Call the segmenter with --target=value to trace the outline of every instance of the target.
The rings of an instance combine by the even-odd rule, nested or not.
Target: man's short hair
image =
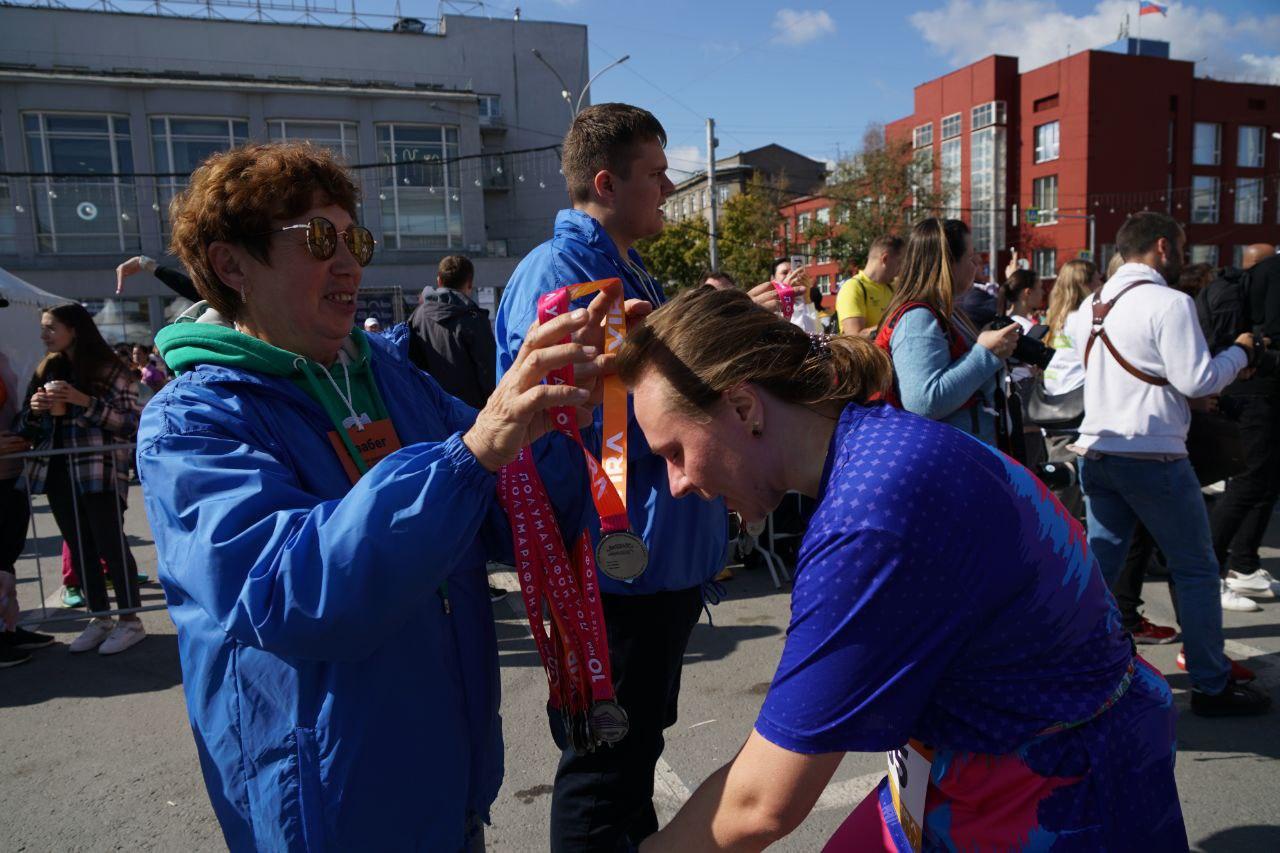
[[[770,274],[775,275],[779,266],[784,263],[788,264],[792,261],[790,257],[778,257],[773,260],[770,267]]]
[[[881,252],[888,252],[894,255],[901,253],[905,244],[905,240],[901,237],[895,234],[887,234],[876,238],[871,244],[868,250],[868,258]]]
[[[638,145],[655,140],[665,148],[667,136],[662,124],[647,110],[622,103],[605,103],[591,106],[579,113],[570,126],[562,147],[562,167],[571,200],[576,204],[590,200],[596,174],[606,170],[624,180],[629,178],[632,162],[636,158]]]
[[[737,283],[733,276],[726,272],[722,271],[712,271],[708,270],[704,274],[701,280],[704,283],[709,280],[716,280],[731,288],[737,288]]]
[[[450,255],[442,259],[438,266],[438,279],[440,286],[450,289],[458,290],[463,288],[474,280],[474,266],[468,258],[460,255]]]
[[[1127,261],[1133,261],[1148,253],[1162,236],[1175,247],[1182,230],[1176,220],[1166,214],[1153,211],[1144,211],[1130,215],[1119,230],[1116,237],[1117,253]]]

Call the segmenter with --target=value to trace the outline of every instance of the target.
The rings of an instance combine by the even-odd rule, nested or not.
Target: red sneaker
[[[1256,680],[1256,675],[1254,671],[1232,659],[1228,658],[1231,667],[1230,674],[1230,679],[1238,683],[1248,683]],[[1186,666],[1185,653],[1181,651],[1177,654],[1176,664],[1179,669],[1186,671]]]
[[[1135,644],[1166,644],[1174,642],[1177,638],[1179,633],[1176,629],[1151,623],[1144,616],[1136,629],[1131,631]]]

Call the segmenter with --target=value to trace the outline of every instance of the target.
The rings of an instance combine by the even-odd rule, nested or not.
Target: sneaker
[[[28,651],[46,647],[53,644],[57,639],[53,636],[29,631],[21,627],[17,627],[11,632],[4,632],[1,636],[4,644],[16,648]]]
[[[489,585],[489,596],[491,603],[496,603],[502,601],[508,594],[508,590],[491,585]]]
[[[1221,583],[1221,603],[1222,609],[1227,611],[1244,612],[1257,611],[1261,609],[1260,605],[1251,599],[1240,594],[1229,586],[1224,579]]]
[[[1242,684],[1251,682],[1256,679],[1256,673],[1249,668],[1232,659],[1227,658],[1230,665],[1230,678],[1234,681]],[[1186,667],[1185,652],[1180,650],[1176,659],[1176,665],[1181,670],[1186,671]]]
[[[1138,627],[1130,632],[1136,644],[1166,644],[1174,642],[1180,634],[1176,629],[1155,624],[1142,617]]]
[[[28,652],[8,643],[0,644],[0,668],[5,668],[19,665],[30,660],[31,656]]]
[[[1270,708],[1272,701],[1269,695],[1255,687],[1229,680],[1226,687],[1220,694],[1212,695],[1193,690],[1191,697],[1191,710],[1199,716],[1213,717],[1258,715],[1264,713]]]
[[[72,653],[79,653],[92,650],[101,645],[112,631],[115,625],[114,621],[108,618],[97,617],[93,619],[77,638],[70,645],[68,650]]]
[[[84,606],[85,600],[79,587],[71,586],[64,586],[61,595],[62,606],[66,608],[76,608]]]
[[[146,635],[141,621],[135,620],[120,620],[98,648],[98,653],[102,655],[109,655],[121,652],[140,642]]]
[[[1244,574],[1233,570],[1228,572],[1226,584],[1229,588],[1242,595],[1267,598],[1276,597],[1280,584],[1264,569],[1259,569],[1250,574]]]

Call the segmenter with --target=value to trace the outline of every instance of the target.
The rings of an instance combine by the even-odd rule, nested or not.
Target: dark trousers
[[[71,492],[76,488],[69,475],[66,457],[54,456],[51,460],[46,480],[46,492],[52,514],[70,550],[73,566],[80,577],[91,611],[106,611],[109,606],[105,580],[99,566],[99,560],[105,562],[114,587],[118,606],[123,609],[139,606],[137,567],[127,543],[122,546],[122,506],[115,491],[91,493]]]
[[[557,853],[624,850],[657,831],[658,823],[652,800],[655,767],[664,747],[663,730],[676,722],[683,654],[703,606],[700,587],[686,590],[634,596],[604,594],[602,598],[617,700],[627,713],[631,728],[620,743],[577,756],[564,740],[558,711],[550,722],[562,751],[551,804],[551,850]]]
[[[18,478],[0,480],[0,571],[15,573],[15,564],[25,545],[30,514],[30,510],[26,491],[17,488]]]
[[[1224,494],[1218,499],[1211,516],[1211,530],[1215,553],[1224,568],[1247,574],[1260,568],[1259,549],[1280,492],[1280,399],[1264,395],[1238,395],[1230,398],[1238,414],[1247,467],[1242,473],[1229,479]]]
[[[1139,611],[1143,604],[1142,591],[1147,569],[1155,552],[1155,542],[1145,527],[1140,521],[1136,527],[1131,544],[1120,573],[1111,586],[1121,617],[1122,628],[1127,631],[1133,631],[1140,627],[1142,618]],[[1176,619],[1178,618],[1178,603],[1172,573],[1167,581]]]

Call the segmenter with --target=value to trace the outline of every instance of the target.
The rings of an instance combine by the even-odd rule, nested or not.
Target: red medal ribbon
[[[793,316],[795,296],[795,289],[788,285],[775,281],[771,282],[780,301],[782,317],[789,321]]]

